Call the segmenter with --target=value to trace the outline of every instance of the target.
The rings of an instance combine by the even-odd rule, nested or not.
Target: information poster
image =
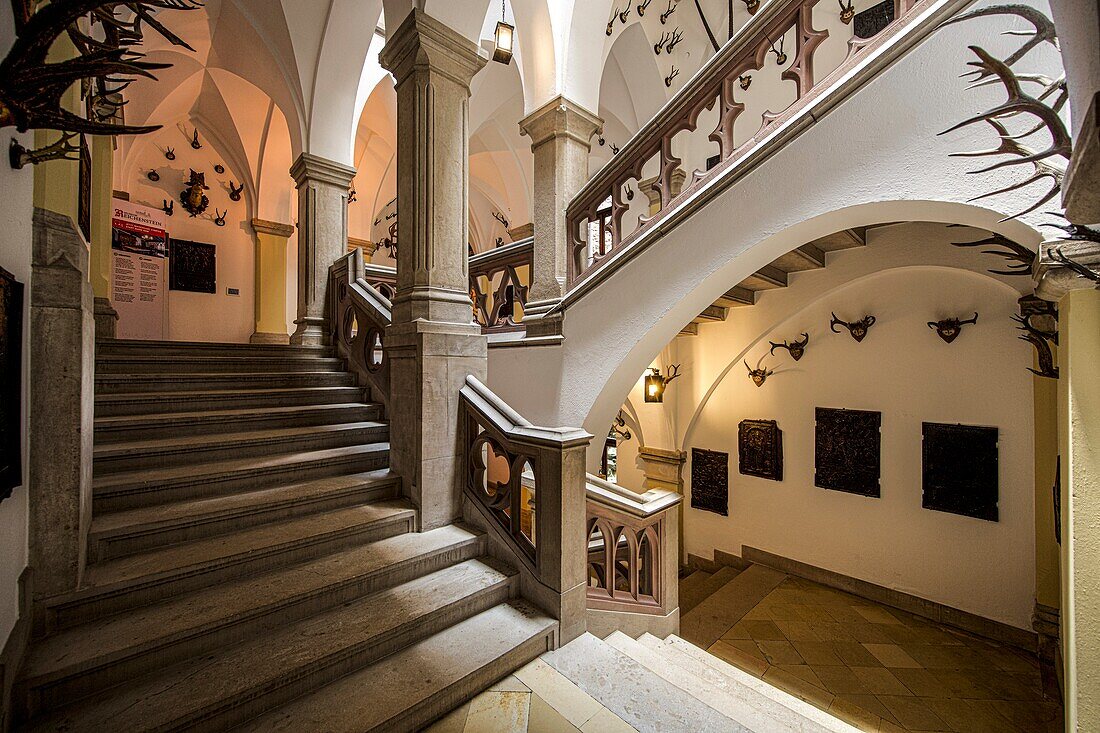
[[[165,229],[164,211],[118,199],[113,199],[112,236],[112,304],[119,315],[116,334],[119,338],[159,340],[165,338],[167,305],[167,268],[168,238]]]

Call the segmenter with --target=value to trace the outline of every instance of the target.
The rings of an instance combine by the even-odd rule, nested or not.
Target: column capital
[[[591,136],[603,130],[603,120],[593,113],[563,96],[559,95],[525,117],[519,122],[521,134],[531,137],[532,149],[552,139],[563,136],[571,138],[590,149]]]
[[[389,39],[382,51],[379,59],[382,66],[393,74],[398,86],[417,69],[427,69],[445,75],[468,89],[473,76],[488,62],[488,56],[477,44],[419,9],[413,9]]]
[[[270,221],[257,218],[253,218],[250,223],[254,231],[258,234],[264,234],[288,238],[294,233],[295,229],[293,225]]]
[[[308,181],[318,181],[345,188],[349,187],[352,180],[356,174],[357,169],[329,159],[303,152],[299,156],[292,165],[290,169],[290,174],[294,179],[298,188]]]
[[[1094,289],[1100,286],[1096,280],[1083,277],[1052,255],[1054,250],[1060,251],[1063,256],[1091,271],[1096,278],[1100,278],[1100,243],[1086,240],[1069,240],[1059,239],[1041,243],[1039,251],[1035,274],[1036,285],[1035,292],[1042,299],[1057,302],[1069,291],[1081,289]]]

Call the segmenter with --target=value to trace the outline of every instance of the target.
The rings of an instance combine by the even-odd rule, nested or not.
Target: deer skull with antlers
[[[774,373],[773,371],[761,366],[763,360],[763,356],[755,369],[748,365],[747,360],[742,360],[746,368],[749,376],[757,387],[761,387],[765,383],[766,379]]]
[[[802,333],[803,338],[799,341],[789,342],[785,340],[781,343],[769,342],[770,346],[769,354],[774,354],[775,348],[782,348],[787,350],[792,358],[796,361],[800,360],[804,354],[806,346],[809,340],[809,336],[806,332]]]
[[[833,312],[830,324],[830,330],[835,333],[841,333],[837,328],[838,325],[845,327],[856,342],[861,342],[866,336],[869,330],[876,323],[876,318],[872,315],[868,315],[858,321],[850,322],[846,322],[839,319]]]
[[[952,343],[958,336],[961,332],[963,325],[972,324],[976,324],[978,319],[978,314],[976,311],[973,318],[965,320],[957,318],[949,318],[934,322],[928,322],[927,324],[930,328],[935,330],[941,339],[948,343]]]

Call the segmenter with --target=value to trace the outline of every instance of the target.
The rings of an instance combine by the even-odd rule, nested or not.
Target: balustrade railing
[[[683,202],[714,179],[729,177],[729,171],[751,156],[776,129],[803,112],[867,55],[867,48],[877,46],[897,35],[936,0],[889,0],[865,12],[874,14],[839,26],[840,32],[850,34],[846,49],[833,45],[821,59],[817,56],[830,31],[814,29],[815,7],[826,8],[825,0],[773,0],[763,3],[758,11],[574,197],[566,212],[569,236],[568,281],[571,290],[613,260],[646,232],[655,228]],[[778,79],[770,79],[775,90],[764,102],[749,96],[776,74],[767,65],[779,65]],[[644,180],[657,194],[651,212],[648,196],[636,197],[629,186],[639,187]],[[741,116],[749,108],[760,114],[760,124],[747,130]],[[786,105],[778,112],[769,107],[780,97]],[[683,173],[688,173],[683,190],[678,190]],[[857,30],[869,37],[856,36]]]
[[[533,239],[528,239],[501,246],[470,257],[469,264],[470,287],[475,319],[487,332],[520,331],[530,283],[533,249]]]
[[[585,553],[583,533],[585,497],[585,449],[593,436],[578,428],[549,428],[533,426],[471,375],[461,391],[460,444],[463,448],[461,467],[466,520],[485,528],[497,547],[503,550],[520,570],[522,594],[559,619],[562,644],[584,631]]]
[[[352,368],[370,387],[373,398],[388,406],[389,388],[389,361],[384,349],[385,329],[391,322],[391,302],[364,277],[364,265],[361,250],[356,249],[336,261],[330,268],[328,293],[332,343],[338,355],[347,360]]]
[[[641,494],[588,474],[586,491],[587,566],[588,570],[587,604],[589,609],[668,615],[678,607],[678,514],[681,496],[673,491],[651,490]]]

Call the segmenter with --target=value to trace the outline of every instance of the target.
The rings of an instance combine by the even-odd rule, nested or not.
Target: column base
[[[95,324],[95,336],[97,340],[102,339],[112,339],[116,338],[116,332],[119,316],[108,298],[96,297],[93,303],[93,312]]]
[[[250,336],[249,343],[259,345],[288,345],[290,342],[290,338],[286,333],[268,332],[263,332],[257,331]]]
[[[289,337],[289,343],[293,345],[308,346],[328,346],[330,342],[329,331],[329,324],[327,319],[306,317],[295,321],[297,328],[294,334]]]

